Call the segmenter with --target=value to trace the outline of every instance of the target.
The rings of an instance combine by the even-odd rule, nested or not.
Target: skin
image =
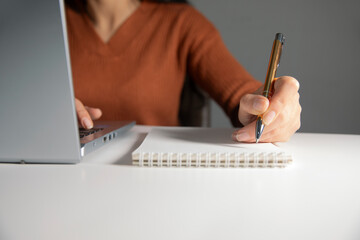
[[[275,79],[274,88],[274,93],[270,101],[266,98],[260,95],[262,91],[263,86],[254,93],[245,95],[241,98],[238,116],[240,121],[245,126],[232,134],[233,140],[241,142],[255,142],[255,126],[257,115],[263,114],[263,122],[265,126],[264,131],[260,139],[260,142],[283,142],[288,141],[293,134],[299,129],[301,124],[300,120],[301,108],[299,101],[300,96],[298,91],[299,89],[299,83],[294,77],[285,76]]]
[[[106,43],[110,40],[113,35],[117,30],[124,22],[140,5],[140,1],[136,0],[87,0],[87,13],[94,25],[94,28],[100,38]]]
[[[301,107],[299,101],[299,83],[294,77],[284,76],[275,79],[274,88],[274,93],[270,101],[261,95],[263,87],[259,88],[256,92],[247,94],[241,98],[238,116],[240,121],[245,126],[232,134],[233,141],[246,142],[255,142],[255,124],[257,115],[262,114],[265,128],[259,142],[281,142],[288,141],[293,134],[300,128],[300,121]],[[105,43],[109,41],[111,37],[121,25],[140,5],[139,1],[135,0],[88,0],[87,10],[90,18],[94,25],[94,29]],[[101,109],[84,106],[80,100],[75,99],[77,114],[79,120],[79,124],[84,128],[89,129],[93,127],[93,120],[98,120],[102,114]]]

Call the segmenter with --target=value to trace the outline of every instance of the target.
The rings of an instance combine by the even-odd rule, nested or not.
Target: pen
[[[279,67],[281,53],[282,49],[285,39],[284,35],[281,33],[277,33],[274,40],[271,53],[268,67],[266,76],[265,83],[262,95],[270,100],[273,93],[273,81],[275,77],[277,68]],[[255,139],[257,144],[259,140],[265,127],[263,123],[262,114],[257,117],[255,128]]]

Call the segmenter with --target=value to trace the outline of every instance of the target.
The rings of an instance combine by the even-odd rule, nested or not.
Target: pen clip
[[[278,58],[277,64],[277,68],[279,67],[280,63],[280,61],[282,53],[282,49],[285,42],[285,38],[283,34],[282,33],[278,33],[277,32],[276,37],[275,39],[279,41],[280,41],[281,45]]]
[[[280,61],[282,53],[282,45],[284,44],[282,44],[280,49],[277,63],[277,67],[278,69],[280,65]]]

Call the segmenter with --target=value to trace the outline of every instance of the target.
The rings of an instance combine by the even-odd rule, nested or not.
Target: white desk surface
[[[312,134],[297,134],[288,142],[280,145],[294,154],[294,163],[285,169],[165,168],[143,168],[131,166],[130,154],[141,142],[150,128],[136,125],[124,138],[116,140],[104,148],[87,156],[82,163],[75,165],[39,165],[0,164],[0,239],[87,239],[157,239],[254,239],[295,240],[299,239],[354,240],[360,239],[360,157],[358,153],[360,146],[360,135]]]

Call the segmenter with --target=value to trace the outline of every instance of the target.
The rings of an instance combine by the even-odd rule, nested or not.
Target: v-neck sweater
[[[252,77],[234,58],[227,49],[214,25],[193,7],[187,4],[171,3],[159,3],[144,1],[121,25],[107,43],[103,42],[96,32],[92,23],[82,8],[75,10],[66,6],[67,27],[75,96],[87,106],[100,108],[103,113],[102,120],[135,120],[138,124],[172,126],[179,125],[178,115],[182,88],[186,73],[219,104],[234,122],[241,97],[246,93],[254,92],[261,84]]]

